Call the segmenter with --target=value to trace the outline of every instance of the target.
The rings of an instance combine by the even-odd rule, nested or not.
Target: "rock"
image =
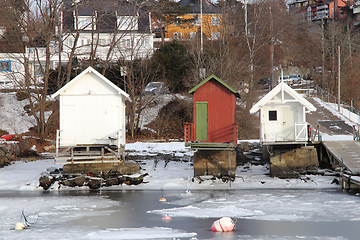
[[[143,182],[143,178],[141,175],[140,177],[134,178],[132,180],[132,184],[135,185],[141,184]]]
[[[119,181],[118,178],[108,178],[110,179],[106,179],[105,184],[106,182],[106,186],[119,185]]]
[[[118,184],[121,185],[126,181],[126,177],[122,176],[119,176],[118,179]]]
[[[102,179],[100,178],[89,178],[88,183],[88,187],[91,189],[98,189],[100,188]]]
[[[77,186],[81,186],[85,185],[85,184],[87,180],[85,176],[78,176],[80,177],[76,177],[74,180],[75,185]]]
[[[49,146],[44,146],[44,150],[47,152],[53,150],[57,149],[56,148],[56,146],[55,145],[51,145]]]
[[[247,142],[242,142],[243,150],[245,152],[249,151],[250,150],[249,143]]]
[[[70,187],[74,187],[76,186],[75,179],[76,178],[70,178],[72,179],[67,179],[61,182],[62,185]]]
[[[54,182],[54,177],[46,173],[44,174],[42,174],[39,180],[39,186],[43,188],[45,190],[49,189]]]

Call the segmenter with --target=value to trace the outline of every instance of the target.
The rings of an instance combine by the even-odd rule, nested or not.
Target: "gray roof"
[[[78,11],[78,16],[101,16],[101,21],[98,26],[100,28],[100,32],[111,32],[114,30],[116,23],[116,16],[139,16],[138,27],[138,32],[149,32],[149,17],[148,13],[144,10],[135,5],[128,2],[124,0],[82,0],[75,4]],[[74,18],[73,14],[75,7],[71,0],[65,0],[64,9],[63,8],[64,16],[64,28],[65,28],[71,31],[74,30]]]
[[[201,0],[182,0],[178,3],[180,3],[180,6],[185,7],[183,6],[190,5],[191,9],[190,13],[200,14],[200,2]],[[221,9],[207,0],[202,0],[203,14],[214,13],[221,13]]]

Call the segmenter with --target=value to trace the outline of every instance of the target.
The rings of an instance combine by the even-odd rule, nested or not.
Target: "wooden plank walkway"
[[[360,175],[360,143],[357,141],[323,141],[322,143],[323,145],[332,156],[338,161],[343,164],[350,173],[354,175]]]

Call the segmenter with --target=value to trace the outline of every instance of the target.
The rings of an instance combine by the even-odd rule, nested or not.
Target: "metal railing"
[[[320,131],[320,127],[318,124],[314,130],[314,128],[310,126],[309,129],[309,136],[308,136],[310,141],[313,142],[318,141],[316,142],[320,142],[322,139],[322,137]]]

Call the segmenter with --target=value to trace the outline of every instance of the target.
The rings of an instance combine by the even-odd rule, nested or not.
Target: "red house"
[[[187,142],[192,142],[196,141],[208,143],[233,143],[232,147],[236,147],[237,143],[238,128],[236,121],[236,98],[240,97],[239,93],[232,88],[223,81],[214,75],[211,75],[195,87],[188,92],[193,94],[193,123],[185,123],[185,138]]]

